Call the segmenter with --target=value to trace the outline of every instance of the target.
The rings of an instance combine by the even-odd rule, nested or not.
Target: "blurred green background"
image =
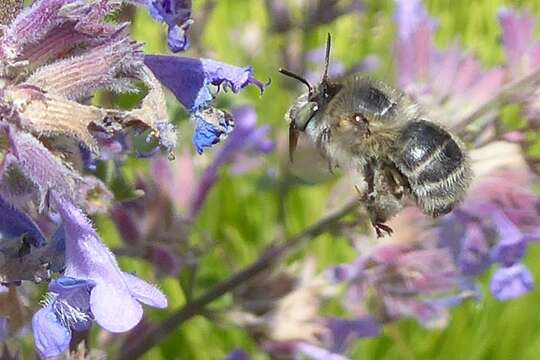
[[[272,21],[264,0],[194,0],[194,18],[212,7],[207,19],[195,25],[193,47],[184,55],[206,57],[241,66],[253,65],[258,79],[272,78],[272,84],[261,98],[254,87],[235,95],[225,93],[219,97],[219,104],[226,108],[241,104],[251,104],[256,108],[260,124],[272,124],[274,139],[283,138],[287,127],[282,116],[300,92],[290,81],[279,76],[276,70],[283,65],[283,49],[292,41],[301,44],[301,52],[322,47],[327,32],[331,32],[334,38],[332,57],[347,66],[355,65],[369,55],[377,55],[381,62],[374,75],[392,83],[395,75],[392,51],[396,29],[393,18],[394,4],[391,0],[366,0],[364,12],[343,15],[334,22],[305,31],[297,29],[287,33],[271,32]],[[284,188],[283,170],[287,161],[282,150],[269,157],[265,168],[236,178],[223,170],[221,180],[211,193],[195,226],[193,243],[211,239],[216,243],[202,255],[194,291],[197,295],[255,259],[269,243],[283,232],[288,235],[295,234],[324,215],[329,192],[336,179],[317,184],[298,184]],[[485,287],[489,274],[483,276],[485,298],[479,303],[469,302],[452,311],[449,326],[443,330],[426,330],[412,320],[405,320],[385,327],[382,335],[376,339],[357,341],[349,356],[356,359],[540,359],[540,292],[536,291],[515,301],[500,303],[493,299]],[[492,66],[504,61],[496,15],[501,6],[524,7],[540,18],[540,1],[464,0],[425,0],[429,14],[439,20],[436,45],[443,48],[456,42],[480,58],[485,66]],[[199,316],[189,321],[144,356],[148,359],[220,359],[235,348],[244,348],[254,360],[267,358],[243,330],[215,319]],[[344,239],[325,234],[314,240],[305,251],[294,256],[315,255],[320,269],[355,258],[355,253]],[[166,53],[165,27],[151,19],[147,13],[140,10],[133,14],[133,37],[145,43],[146,52]],[[170,300],[170,307],[167,311],[145,310],[152,320],[160,321],[185,303],[186,297],[176,278],[158,281]],[[171,97],[169,103],[172,116],[180,128],[180,148],[191,148],[192,129],[186,115]],[[135,271],[146,279],[156,279],[150,266],[141,261],[120,258],[124,271]],[[104,239],[111,248],[121,243],[112,223],[106,218],[99,218],[97,222]],[[525,261],[536,278],[540,280],[540,250],[532,245]],[[137,171],[146,171],[147,161],[130,159],[124,171],[130,179]],[[210,309],[226,309],[233,301],[228,294],[212,305]],[[216,150],[210,150],[201,157],[195,155],[198,161],[210,161]],[[302,13],[295,11],[293,17],[301,20]]]

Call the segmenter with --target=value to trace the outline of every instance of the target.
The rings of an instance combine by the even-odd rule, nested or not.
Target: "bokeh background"
[[[194,295],[198,295],[257,258],[273,239],[294,235],[323,216],[331,201],[339,201],[332,191],[339,178],[320,169],[314,170],[302,163],[289,164],[285,147],[287,127],[283,117],[288,107],[303,90],[298,84],[278,74],[277,69],[284,66],[316,80],[322,68],[321,51],[328,31],[333,35],[332,59],[335,71],[357,67],[370,70],[372,76],[394,84],[397,78],[393,45],[396,37],[395,2],[388,0],[338,1],[339,9],[350,9],[334,17],[331,9],[318,14],[302,11],[318,1],[299,0],[279,1],[287,5],[287,12],[280,13],[273,0],[193,0],[194,25],[191,34],[192,47],[183,55],[210,58],[241,66],[252,65],[259,80],[273,80],[262,97],[254,86],[236,94],[221,94],[218,98],[219,107],[228,108],[249,104],[256,108],[258,123],[272,125],[271,138],[277,142],[276,150],[248,171],[237,176],[227,165],[219,170],[219,182],[212,188],[187,240],[177,233],[190,255],[180,259],[180,275],[158,277],[150,262],[125,256],[118,257],[122,268],[157,282],[169,299],[169,310],[145,309],[149,321],[162,321]],[[453,309],[447,326],[443,329],[426,329],[410,318],[384,326],[380,336],[355,342],[348,355],[352,359],[534,359],[540,358],[540,293],[536,290],[514,301],[502,302],[494,300],[487,288],[490,271],[480,277],[485,296],[478,301],[469,301]],[[457,43],[479,59],[485,67],[500,64],[505,61],[497,15],[503,5],[526,10],[533,16],[540,17],[540,2],[533,0],[513,1],[491,0],[425,0],[429,15],[438,20],[435,42],[441,49]],[[268,359],[245,329],[228,322],[226,314],[234,303],[232,294],[227,294],[211,304],[207,312],[184,323],[145,355],[145,359],[221,359],[236,348],[244,349],[253,359]],[[358,255],[343,236],[327,234],[318,237],[288,258],[288,264],[313,256],[318,272],[335,264],[353,261]],[[219,146],[197,156],[191,144],[192,128],[187,114],[170,95],[168,103],[171,117],[178,127],[180,139],[175,159],[193,170],[191,181],[197,181],[198,175],[219,150]],[[135,39],[144,43],[147,53],[168,53],[164,27],[141,9],[128,8],[118,16],[133,20],[132,34]],[[120,173],[102,164],[97,171],[112,187],[117,197],[125,192],[125,197],[140,177],[154,177],[149,160],[129,158]],[[111,217],[99,216],[95,220],[105,242],[118,253],[129,252],[130,245],[123,242]],[[120,346],[100,330],[94,329],[91,341],[114,355]],[[540,279],[540,248],[531,246],[525,260],[535,279]],[[135,95],[114,96],[104,93],[95,101],[129,107],[138,99]],[[519,111],[509,110],[505,119],[506,126],[520,126]],[[343,315],[345,310],[331,301],[323,308],[326,314]],[[351,193],[341,192],[338,197],[357,196],[351,188]],[[275,16],[288,13],[289,18]],[[147,199],[150,209],[153,199]],[[535,31],[540,37],[540,26]]]

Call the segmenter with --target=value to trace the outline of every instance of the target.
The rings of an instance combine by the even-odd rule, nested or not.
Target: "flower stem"
[[[119,357],[120,360],[128,360],[136,359],[164,339],[186,321],[202,312],[206,306],[223,295],[237,287],[261,272],[266,270],[280,262],[290,251],[299,247],[299,246],[332,228],[339,220],[351,212],[361,204],[359,200],[355,198],[336,211],[330,213],[313,225],[307,228],[295,236],[283,242],[276,242],[254,262],[246,267],[242,270],[232,275],[227,279],[211,288],[201,296],[186,304],[158,326],[150,330],[138,341],[131,346],[126,347],[121,353]]]

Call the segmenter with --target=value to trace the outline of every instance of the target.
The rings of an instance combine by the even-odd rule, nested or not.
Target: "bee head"
[[[300,132],[304,131],[317,112],[328,102],[333,89],[335,86],[329,83],[328,78],[328,72],[331,44],[331,35],[328,33],[326,47],[325,66],[323,76],[320,84],[315,88],[303,77],[280,67],[279,72],[284,75],[296,79],[308,87],[308,93],[301,96],[298,99],[289,110],[286,116],[289,122],[289,156],[292,163],[293,159],[293,154],[296,147]]]

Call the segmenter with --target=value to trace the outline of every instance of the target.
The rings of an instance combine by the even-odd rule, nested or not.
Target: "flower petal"
[[[128,273],[124,273],[125,280],[130,291],[135,298],[141,302],[147,305],[158,308],[165,308],[169,305],[167,299],[163,293],[156,287],[148,283],[133,275]]]
[[[498,230],[500,237],[499,241],[492,251],[492,258],[499,262],[505,266],[510,266],[520,261],[525,253],[527,245],[524,235],[510,219],[499,209],[495,209],[492,215],[494,223]]]
[[[158,21],[164,22],[169,25],[168,34],[168,44],[170,49],[174,52],[185,51],[189,46],[189,44],[186,33],[192,23],[191,16],[191,0],[148,0],[147,5],[151,16]]]
[[[209,103],[213,98],[206,86],[207,82],[202,63],[199,59],[158,55],[145,55],[144,62],[147,66],[158,79],[162,83],[173,93],[181,104],[188,110],[194,108],[195,104],[205,106],[204,102]],[[202,96],[206,101],[196,100]],[[199,96],[200,92],[203,95]]]
[[[227,137],[227,136],[234,128],[234,121],[231,115],[218,109],[210,107],[196,112],[191,116],[195,123],[195,130],[193,136],[193,144],[199,154],[203,153],[204,149],[218,143],[218,142]]]
[[[348,358],[342,355],[335,353],[333,353],[322,347],[305,342],[300,342],[296,344],[295,349],[297,353],[302,354],[313,360],[348,360]]]
[[[113,333],[125,332],[136,326],[142,318],[143,314],[143,309],[139,302],[133,298],[127,289],[121,287],[117,287],[112,284],[104,283],[99,282],[92,291],[90,297],[90,307],[97,323],[105,329]]]
[[[85,280],[64,276],[52,281],[49,285],[49,289],[50,291],[58,294],[63,297],[68,297],[73,293],[81,290],[85,290],[89,291],[94,285],[95,287],[95,282],[91,280]]]
[[[229,88],[235,93],[250,84],[256,85],[262,92],[265,88],[265,85],[253,77],[253,71],[251,67],[247,67],[243,68],[209,59],[201,59],[182,57],[158,55],[146,55],[144,61],[158,79],[167,87],[188,110],[194,111],[198,108],[207,106],[211,100],[211,96],[206,87],[207,83],[217,86],[223,85],[224,88]]]
[[[253,84],[260,88],[261,93],[265,90],[266,85],[257,80],[253,76],[253,71],[252,67],[244,67],[244,68],[224,63],[210,59],[206,59],[200,59],[205,73],[210,83],[216,86],[222,86],[226,89],[230,88],[234,92],[236,93],[250,84]]]
[[[51,304],[50,304],[35,313],[32,319],[32,326],[36,347],[41,357],[47,359],[57,357],[68,349],[71,338],[71,331],[61,324],[52,310]]]
[[[248,356],[243,350],[237,349],[229,354],[226,358],[225,360],[249,360]]]
[[[507,8],[503,8],[499,10],[498,19],[502,29],[502,42],[511,68],[512,67],[517,66],[522,58],[527,55],[527,52],[531,49],[533,42],[534,31],[536,24],[535,18],[524,12],[520,14],[514,10]]]
[[[343,353],[347,350],[352,341],[361,338],[378,336],[380,332],[380,326],[376,319],[371,316],[367,316],[357,319],[352,319],[332,318],[328,319],[328,326],[331,332],[332,339],[331,340],[332,345],[331,348],[333,352]]]
[[[527,268],[522,264],[519,263],[509,267],[503,267],[497,270],[491,278],[490,287],[492,294],[499,300],[503,301],[517,298],[529,292],[533,289],[533,279],[531,274]]]
[[[460,270],[463,274],[473,276],[483,273],[491,264],[491,260],[489,254],[489,247],[484,229],[478,224],[472,223],[466,225],[466,231],[465,236],[462,242],[460,253],[458,259]]]

